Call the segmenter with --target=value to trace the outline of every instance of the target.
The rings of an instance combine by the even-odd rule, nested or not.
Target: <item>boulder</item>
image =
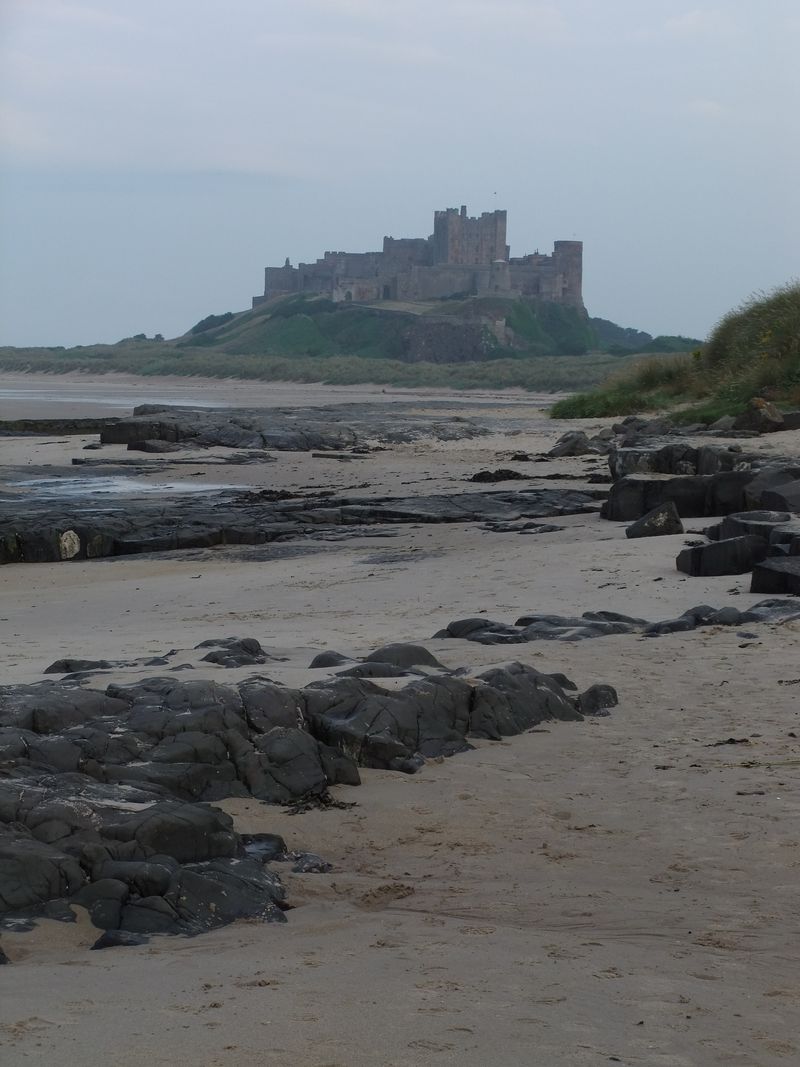
[[[530,475],[524,473],[513,469],[504,468],[500,468],[495,470],[483,470],[475,473],[469,480],[478,483],[495,483],[513,480],[530,480]]]
[[[407,674],[410,669],[394,665],[390,663],[372,662],[364,662],[336,672],[337,677],[374,678],[384,678],[401,677]]]
[[[351,658],[337,652],[331,650],[322,652],[317,654],[309,665],[309,669],[313,669],[328,668],[342,665],[349,662],[352,662]]]
[[[66,854],[59,849],[35,838],[22,827],[0,826],[0,912],[28,909],[55,898],[66,897],[79,890],[86,881],[86,876],[75,857]]]
[[[786,485],[800,480],[800,464],[773,462],[762,468],[755,474],[745,489],[745,506],[742,510],[755,510],[767,508],[774,510],[792,510],[780,507],[774,508],[763,499],[765,493],[780,493],[781,488]]]
[[[635,538],[679,534],[683,533],[684,529],[674,501],[670,500],[658,506],[627,528],[626,533],[626,538]]]
[[[444,669],[443,665],[423,646],[417,644],[403,643],[393,643],[379,648],[366,656],[364,661],[386,663],[405,668],[422,665],[435,668]]]
[[[678,570],[689,575],[707,577],[745,573],[766,558],[769,546],[765,538],[753,535],[745,535],[707,544],[685,548],[677,557],[676,566]]]
[[[565,432],[547,454],[551,458],[569,457],[590,454],[597,454],[604,450],[591,443],[586,432],[579,430]]]
[[[502,667],[490,669],[477,677],[478,685],[474,690],[469,719],[469,731],[471,736],[496,739],[531,728],[546,720],[580,720],[582,716],[573,699],[568,696],[554,678],[526,665],[515,662]]]
[[[791,522],[793,516],[787,512],[763,511],[749,511],[727,515],[720,524],[718,540],[750,534],[757,535],[770,542],[774,530]]]
[[[234,668],[243,666],[264,664],[270,658],[255,638],[228,638],[226,639],[210,639],[202,642],[195,647],[199,649],[209,647],[215,649],[202,657],[203,661],[214,663],[227,668]]]
[[[595,684],[589,688],[578,697],[577,704],[578,709],[582,715],[597,716],[608,716],[611,708],[618,706],[618,696],[616,691],[612,686],[604,684]]]
[[[48,674],[67,674],[110,669],[114,666],[110,661],[104,660],[73,659],[68,658],[66,659],[59,659],[48,666],[43,673]]]
[[[746,510],[745,489],[754,476],[751,470],[719,472],[713,475],[676,477],[671,478],[655,475],[632,475],[624,477],[612,485],[608,497],[601,510],[601,517],[614,521],[630,522],[643,516],[660,504],[673,501],[681,518],[717,515]]]
[[[764,490],[761,495],[761,503],[766,508],[788,511],[796,515],[800,515],[800,479],[784,483],[774,488]]]
[[[774,404],[761,397],[757,397],[750,400],[746,409],[734,420],[734,430],[754,431],[760,434],[775,432],[784,428],[784,421],[781,413]]]
[[[784,593],[796,596],[800,595],[800,556],[794,556],[787,558],[770,558],[758,563],[754,568],[750,588],[750,593]]]
[[[715,432],[722,433],[735,429],[736,419],[734,416],[723,416],[710,424],[709,429]]]
[[[285,890],[278,876],[255,859],[238,858],[214,860],[199,864],[186,864],[177,872],[169,891],[164,898],[174,909],[183,928],[192,932],[199,932],[217,927],[242,918],[257,918],[263,921],[284,922],[286,917],[278,906],[285,900]]]

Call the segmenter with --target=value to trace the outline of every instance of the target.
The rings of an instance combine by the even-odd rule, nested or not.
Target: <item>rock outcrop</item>
[[[198,933],[241,917],[282,921],[286,892],[277,873],[264,863],[292,860],[296,873],[316,873],[330,868],[319,856],[288,851],[274,834],[249,840],[235,833],[231,818],[212,803],[225,797],[250,796],[269,803],[325,802],[331,784],[359,785],[358,765],[413,773],[430,757],[450,756],[470,748],[470,738],[500,739],[550,719],[579,720],[586,714],[603,714],[617,702],[611,686],[595,686],[576,698],[571,682],[515,662],[471,678],[446,671],[422,645],[398,644],[376,649],[362,663],[432,673],[391,692],[364,678],[329,678],[295,690],[255,675],[234,686],[161,677],[95,691],[68,679],[0,688],[0,902],[0,915],[73,917],[68,903],[83,905],[98,928],[112,933],[94,947],[138,943],[152,933]],[[208,641],[226,654],[265,655],[256,641]]]
[[[654,637],[675,632],[689,631],[704,626],[733,626],[800,618],[800,603],[783,599],[766,599],[743,612],[731,606],[719,609],[706,605],[694,606],[677,618],[654,622],[609,611],[586,612],[579,616],[572,617],[537,613],[520,616],[513,625],[481,617],[456,620],[435,634],[433,638],[459,638],[482,644],[514,644],[545,640],[574,642],[593,638],[636,633]]]

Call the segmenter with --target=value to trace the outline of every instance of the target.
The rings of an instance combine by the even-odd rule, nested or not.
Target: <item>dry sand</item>
[[[131,658],[220,636],[252,636],[288,657],[269,674],[292,685],[320,676],[306,667],[314,650],[364,652],[388,640],[424,640],[447,665],[473,668],[514,658],[573,677],[580,686],[603,680],[618,688],[621,702],[609,718],[554,725],[441,762],[431,762],[415,777],[365,770],[362,787],[335,789],[353,808],[292,815],[254,801],[225,801],[240,830],[282,832],[291,846],[318,851],[335,865],[330,875],[285,875],[294,909],[285,927],[241,923],[192,940],[156,938],[148,947],[92,953],[93,927],[42,922],[33,933],[2,936],[12,964],[1,973],[0,1062],[4,1064],[200,1064],[353,1067],[387,1065],[749,1065],[800,1063],[800,976],[797,929],[800,625],[755,626],[755,639],[721,627],[651,639],[632,636],[488,648],[460,641],[426,641],[449,620],[480,613],[508,621],[535,609],[566,614],[604,608],[660,620],[702,603],[748,605],[748,577],[688,580],[673,568],[683,536],[627,542],[622,527],[585,514],[564,520],[565,532],[532,536],[483,532],[473,525],[394,527],[393,537],[304,546],[304,554],[259,559],[141,557],[1,568],[0,589],[6,683],[33,680],[60,655]],[[528,397],[483,394],[482,401],[530,418],[528,433],[449,444],[404,445],[346,464],[283,453],[270,465],[208,468],[208,479],[278,487],[364,485],[358,492],[458,491],[474,470],[504,465],[498,452],[543,450],[564,428],[547,423]],[[1,441],[6,463],[65,462],[85,440]],[[77,376],[75,414],[95,414],[114,394],[110,381]],[[248,404],[270,403],[252,385],[192,382],[192,398],[226,403],[245,386]],[[309,403],[313,388],[262,386],[276,404]],[[800,434],[781,434],[758,446],[800,453]],[[28,397],[26,414],[54,414],[53,404]],[[579,460],[531,470],[585,471]],[[37,378],[27,376],[0,387],[38,389]],[[466,415],[463,396],[435,395]],[[159,381],[147,381],[148,399],[158,399]],[[714,746],[732,736],[748,743]]]

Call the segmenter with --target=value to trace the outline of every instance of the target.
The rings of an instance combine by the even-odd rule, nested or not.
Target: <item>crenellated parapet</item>
[[[434,233],[426,238],[404,238],[384,237],[382,251],[361,253],[327,251],[315,263],[292,266],[287,258],[282,267],[266,267],[264,295],[253,299],[254,306],[275,297],[301,293],[322,295],[332,300],[372,303],[384,300],[421,301],[473,295],[524,296],[582,308],[582,241],[555,241],[552,255],[534,253],[512,259],[506,239],[507,215],[505,210],[488,211],[477,217],[468,217],[466,205],[459,209],[450,208],[434,212]]]

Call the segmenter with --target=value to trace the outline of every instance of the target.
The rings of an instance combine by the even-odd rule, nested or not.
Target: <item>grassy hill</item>
[[[738,415],[753,397],[759,396],[790,407],[800,404],[800,284],[794,283],[779,288],[769,294],[755,296],[725,316],[718,324],[705,345],[688,354],[637,360],[611,376],[593,392],[578,394],[554,405],[552,417],[598,417],[629,414],[646,410],[676,409],[673,417],[686,422],[714,419],[727,414]]]
[[[486,388],[518,387],[543,391],[571,391],[594,386],[632,358],[625,342],[648,346],[659,341],[646,334],[587,317],[584,311],[529,299],[469,298],[437,301],[421,305],[367,306],[302,295],[271,301],[246,312],[208,315],[179,338],[149,340],[141,334],[112,345],[79,346],[72,349],[0,349],[0,369],[52,372],[81,371],[122,371],[144,375],[173,374],[352,384],[369,383],[415,387]],[[594,323],[601,322],[604,341],[600,341]]]
[[[422,337],[433,331],[436,323],[440,335],[448,336],[446,358],[436,362],[461,362],[476,358],[513,358],[523,356],[581,355],[597,345],[595,334],[587,317],[579,310],[527,299],[512,300],[477,298],[440,301],[420,313],[338,302],[300,294],[266,304],[235,316],[208,316],[176,344],[209,347],[235,354],[264,354],[308,357],[357,356],[373,359],[418,360]]]

